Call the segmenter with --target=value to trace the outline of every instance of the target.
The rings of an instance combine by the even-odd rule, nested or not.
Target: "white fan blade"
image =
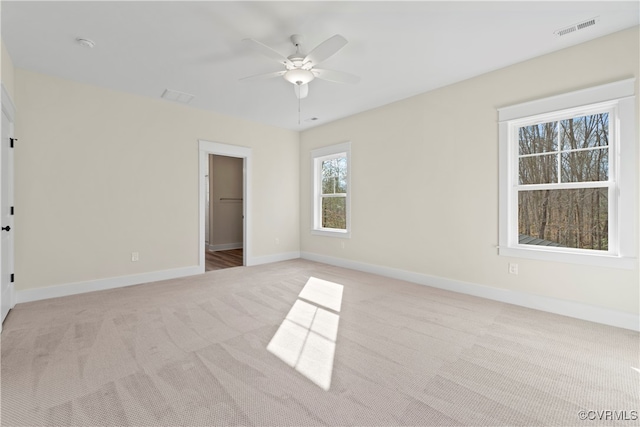
[[[339,71],[328,70],[324,69],[314,69],[310,70],[317,78],[333,82],[354,84],[360,82],[360,77],[347,73]]]
[[[240,79],[241,82],[247,82],[263,80],[271,78],[273,78],[281,76],[285,74],[286,70],[281,70],[283,71],[279,71],[268,73],[245,77]]]
[[[308,84],[305,84],[301,85],[294,85],[294,90],[297,98],[300,99],[306,98],[308,95],[309,87],[308,89]]]
[[[315,66],[332,56],[349,42],[342,36],[337,34],[323,42],[311,51],[304,59],[303,63],[311,63]]]
[[[293,63],[286,57],[268,46],[253,39],[248,38],[241,40],[255,50],[272,59],[278,62],[287,66],[293,66]]]

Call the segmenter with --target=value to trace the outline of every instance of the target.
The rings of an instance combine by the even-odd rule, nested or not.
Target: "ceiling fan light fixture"
[[[291,83],[297,85],[303,85],[308,83],[312,81],[316,76],[309,70],[299,68],[295,68],[287,71],[284,75],[284,78]]]

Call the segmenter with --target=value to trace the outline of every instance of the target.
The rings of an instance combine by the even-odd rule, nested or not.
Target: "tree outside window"
[[[518,129],[519,160],[518,165],[518,231],[521,243],[528,244],[608,251],[609,193],[609,141],[610,129],[608,111],[565,119],[523,126]],[[563,184],[569,184],[582,183],[583,188],[567,188]]]
[[[322,161],[321,169],[322,177],[322,190],[321,194],[322,200],[322,228],[342,229],[346,229],[346,205],[347,183],[347,160],[346,155]]]

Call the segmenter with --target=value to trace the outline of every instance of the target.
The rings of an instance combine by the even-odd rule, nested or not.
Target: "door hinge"
[[[10,277],[10,280],[12,284],[14,281],[14,274],[12,273]]]
[[[14,215],[14,208],[12,205],[10,208],[10,215]]]
[[[14,142],[18,141],[17,140],[16,138],[10,138],[10,148],[14,148]]]

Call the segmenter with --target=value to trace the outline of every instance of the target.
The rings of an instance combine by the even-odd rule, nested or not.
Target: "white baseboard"
[[[514,291],[434,276],[344,259],[303,251],[300,258],[379,275],[437,288],[525,307],[621,328],[640,331],[640,316],[629,313],[622,312],[575,302]]]
[[[117,288],[151,282],[171,279],[200,274],[204,273],[200,266],[193,266],[169,270],[159,271],[126,276],[123,276],[79,282],[19,291],[16,292],[16,302],[21,303],[41,300],[78,294],[95,291]]]
[[[189,276],[193,275],[204,274],[204,266],[193,266],[169,270],[159,271],[126,276],[123,276],[72,283],[19,291],[14,293],[16,303],[22,303],[66,296],[101,290],[111,289],[140,284]],[[300,258],[300,252],[291,252],[248,258],[248,265],[258,265]]]
[[[247,260],[247,266],[253,266],[283,261],[300,258],[300,251],[293,251],[295,252],[279,253],[277,254],[253,257]]]
[[[640,321],[639,316],[632,314],[570,301],[502,289],[466,282],[355,261],[308,252],[300,252],[296,251],[250,258],[248,265],[258,265],[300,258],[393,278],[419,284],[530,308],[640,332]],[[14,292],[15,303],[21,303],[134,285],[195,275],[203,273],[202,268],[197,266],[87,281]]]
[[[209,245],[207,247],[209,251],[219,251],[237,249],[243,248],[243,242],[238,242],[240,243],[229,243],[225,244]]]
[[[11,302],[10,307],[13,308],[14,308],[17,302],[17,294],[15,288],[14,283],[10,283],[10,288]]]

